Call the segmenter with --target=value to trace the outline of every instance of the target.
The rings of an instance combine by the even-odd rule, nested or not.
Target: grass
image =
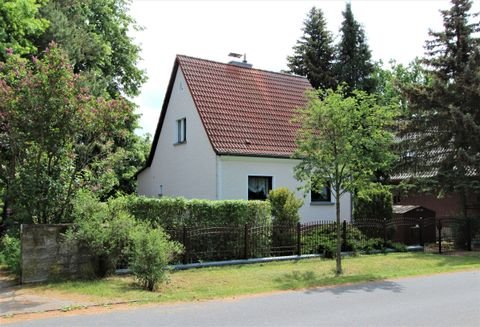
[[[34,292],[64,294],[81,296],[88,300],[100,303],[139,300],[143,302],[166,302],[202,300],[262,293],[282,290],[301,289],[314,287],[371,281],[378,281],[392,278],[476,269],[480,269],[480,253],[463,256],[449,256],[433,254],[411,253],[381,254],[346,258],[343,260],[344,274],[337,278],[334,272],[335,260],[314,259],[212,268],[205,268],[174,272],[170,274],[170,281],[162,286],[157,292],[149,292],[139,289],[131,276],[113,277],[101,280],[87,281],[72,281],[42,284],[30,287]]]

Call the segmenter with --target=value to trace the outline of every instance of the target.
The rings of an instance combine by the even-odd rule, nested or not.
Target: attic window
[[[186,118],[181,118],[183,119],[179,119],[175,122],[177,122],[177,144],[185,143],[186,141]]]

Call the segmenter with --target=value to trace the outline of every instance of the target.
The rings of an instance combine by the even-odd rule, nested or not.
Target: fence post
[[[301,254],[301,223],[299,222],[297,222],[297,230],[296,228],[297,236],[297,255],[300,256]]]
[[[419,217],[419,223],[420,227],[419,234],[419,244],[422,246],[424,246],[423,237],[424,228],[424,224],[423,217]]]
[[[384,218],[383,219],[383,237],[384,241],[383,246],[385,249],[387,246],[387,233],[386,220],[388,219]]]
[[[347,237],[347,224],[346,220],[343,221],[342,230],[342,251],[346,251]]]
[[[466,218],[466,222],[467,244],[467,251],[472,251],[472,244],[471,246],[472,240],[471,223],[471,218],[469,217]]]
[[[187,264],[188,260],[188,255],[187,238],[187,229],[186,225],[183,225],[182,238],[182,242],[184,247],[183,264]]]
[[[248,240],[249,236],[248,229],[248,224],[245,224],[244,227],[244,259],[248,259],[249,256],[247,255],[249,254],[248,247]]]
[[[438,238],[438,249],[440,255],[442,252],[442,224],[440,218],[438,221],[437,227],[439,235]]]

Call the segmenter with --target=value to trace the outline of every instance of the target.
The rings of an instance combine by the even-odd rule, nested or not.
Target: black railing
[[[184,246],[183,256],[178,260],[184,263],[207,261],[227,260],[279,256],[323,253],[327,251],[334,251],[336,244],[336,222],[328,221],[317,221],[290,225],[284,225],[272,224],[268,225],[198,226],[184,226],[177,228],[167,228],[166,230],[173,240],[177,241]],[[473,227],[479,219],[443,218],[439,219],[426,218],[397,217],[389,220],[367,219],[361,219],[351,222],[343,221],[340,229],[342,244],[342,251],[364,251],[381,250],[398,245],[429,245],[441,252],[452,249],[472,250],[472,239],[480,239],[480,235],[476,235]]]

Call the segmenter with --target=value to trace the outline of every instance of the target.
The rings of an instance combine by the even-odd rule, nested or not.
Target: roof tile
[[[295,137],[297,126],[291,122],[295,109],[306,105],[305,91],[312,88],[307,79],[302,77],[237,66],[184,56],[176,56],[211,143],[217,153],[228,154],[285,157],[290,157],[296,148]]]

